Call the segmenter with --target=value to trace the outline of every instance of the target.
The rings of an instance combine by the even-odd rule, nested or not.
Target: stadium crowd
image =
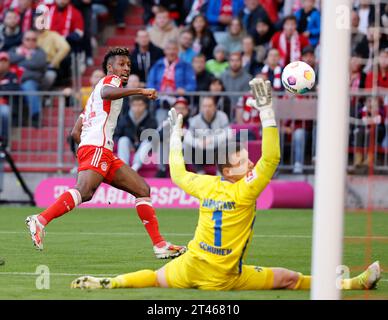
[[[147,101],[138,98],[124,99],[123,111],[118,123],[116,134],[118,153],[125,161],[130,162],[130,151],[134,151],[132,166],[137,171],[141,166],[141,161],[149,151],[150,145],[140,142],[140,134],[144,128],[157,128],[163,136],[168,109],[173,105],[184,115],[187,132],[186,145],[196,149],[217,148],[205,137],[197,137],[195,128],[205,128],[218,135],[219,141],[228,137],[227,130],[232,123],[243,124],[258,124],[259,116],[256,110],[246,105],[249,94],[242,96],[216,96],[217,92],[249,92],[248,82],[253,77],[262,77],[270,80],[275,91],[281,94],[284,90],[281,80],[282,69],[291,61],[303,60],[316,70],[318,77],[321,25],[320,0],[176,0],[171,1],[155,0],[138,1],[144,8],[144,27],[137,31],[135,47],[131,53],[132,73],[128,86],[139,87],[152,87],[163,93],[156,105],[149,106]],[[128,0],[107,1],[103,0],[3,0],[0,5],[0,91],[11,90],[36,91],[62,87],[69,76],[71,52],[82,53],[86,65],[93,66],[93,49],[99,28],[103,27],[99,19],[112,11],[117,28],[125,27],[124,16],[129,4]],[[388,29],[388,5],[379,5],[380,16],[376,17],[376,8],[370,0],[355,0],[351,18],[352,41],[351,46],[350,87],[352,92],[375,87],[388,88],[388,34],[376,31],[376,25]],[[367,160],[357,148],[366,145],[369,139],[369,124],[377,125],[377,141],[380,146],[388,148],[385,124],[388,106],[388,97],[351,99],[351,116],[366,125],[352,125],[350,143],[355,149],[355,165],[364,165]],[[284,121],[281,128],[283,143],[293,144],[292,162],[294,173],[302,173],[308,144],[315,145],[315,127],[312,121]],[[42,103],[39,96],[27,96],[24,103],[28,106],[29,114],[34,124],[38,127]],[[9,120],[10,104],[6,98],[0,98],[2,123]],[[36,28],[36,20],[45,13],[51,17],[48,30]],[[212,98],[190,98],[187,93],[196,91],[216,93]],[[161,163],[157,176],[166,176],[166,167]],[[39,8],[42,3],[48,6],[50,12],[42,13]],[[377,61],[378,76],[374,76],[374,66],[373,61]],[[92,86],[104,75],[100,73],[92,81]],[[313,150],[309,155],[312,161],[314,155]],[[194,168],[200,172],[204,168]],[[113,5],[115,10],[108,10]],[[319,81],[314,90],[319,88]]]

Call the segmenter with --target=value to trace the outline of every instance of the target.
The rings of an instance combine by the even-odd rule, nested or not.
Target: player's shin
[[[152,205],[150,198],[136,198],[136,208],[138,215],[146,229],[154,245],[156,245],[165,241],[161,235],[159,231],[159,227],[157,218],[155,212],[155,210]]]
[[[149,270],[141,270],[136,272],[120,275],[114,278],[111,278],[110,280],[112,288],[137,288],[156,287],[158,286],[157,275],[155,271]]]
[[[40,222],[45,226],[52,220],[59,217],[75,208],[77,206],[82,203],[82,198],[80,192],[76,189],[70,189],[64,193],[49,207],[45,210],[37,217]]]

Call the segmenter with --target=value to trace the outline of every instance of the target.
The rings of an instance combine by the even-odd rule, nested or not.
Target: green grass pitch
[[[0,259],[5,259],[5,264],[0,266],[0,299],[221,299],[309,299],[309,291],[284,291],[208,292],[191,289],[164,289],[158,288],[85,291],[69,289],[70,282],[79,275],[114,275],[144,269],[157,269],[167,262],[154,258],[150,241],[134,210],[97,209],[78,209],[53,222],[47,229],[44,252],[38,252],[33,248],[24,223],[25,216],[40,211],[35,208],[11,207],[0,207]],[[255,225],[254,237],[245,262],[249,264],[268,266],[280,266],[310,274],[312,222],[312,210],[272,210],[258,213]],[[388,214],[384,212],[374,212],[369,219],[364,213],[347,213],[345,220],[345,233],[348,238],[345,242],[343,263],[351,267],[362,267],[368,262],[367,255],[373,260],[380,260],[382,266],[388,266]],[[198,217],[197,210],[165,210],[157,210],[161,229],[168,240],[178,244],[186,244],[192,238]],[[346,292],[342,298],[365,299],[388,299],[388,273],[385,272],[377,290]],[[40,290],[36,288],[36,268],[40,265],[47,265],[51,273],[49,290]],[[368,229],[366,223],[371,221],[374,239],[369,242],[364,238]],[[360,272],[353,271],[352,276]]]

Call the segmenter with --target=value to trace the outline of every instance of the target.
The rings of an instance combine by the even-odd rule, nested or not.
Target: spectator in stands
[[[229,68],[224,71],[220,78],[225,86],[226,91],[237,92],[244,92],[249,90],[249,82],[252,78],[247,71],[243,68],[242,63],[242,58],[241,53],[232,53],[229,57]],[[236,95],[231,98],[232,106],[232,110],[236,106],[238,99]]]
[[[150,41],[150,37],[148,31],[145,29],[140,29],[137,31],[135,47],[131,54],[131,72],[139,76],[142,86],[146,83],[149,72],[154,63],[164,56],[163,50],[156,46]]]
[[[130,105],[129,112],[122,115],[118,121],[118,123],[115,134],[117,141],[117,148],[118,157],[123,160],[127,164],[129,164],[131,150],[134,154],[131,168],[135,171],[138,171],[142,166],[149,152],[152,148],[152,142],[147,139],[141,140],[142,139],[141,135],[144,130],[149,129],[157,129],[157,123],[148,109],[148,101],[142,96],[134,96],[130,98]]]
[[[89,86],[83,86],[81,89],[80,96],[78,96],[76,92],[74,92],[72,88],[68,87],[63,90],[64,95],[68,97],[72,95],[76,95],[74,96],[81,102],[81,106],[82,110],[86,107],[87,102],[91,94],[95,87],[98,83],[105,75],[101,69],[97,69],[92,72],[92,73],[89,79]],[[130,82],[131,77],[135,76],[138,77],[135,75],[131,75],[128,79],[128,83]],[[137,89],[141,86],[136,86]],[[128,84],[127,85],[128,88]]]
[[[233,17],[236,17],[243,8],[244,4],[243,0],[211,0],[208,4],[206,12],[206,17],[213,32],[218,31],[225,31],[226,27],[231,23]]]
[[[187,63],[192,64],[193,59],[197,54],[197,52],[192,48],[193,42],[193,36],[192,32],[188,29],[183,29],[180,33],[179,42],[180,46],[179,59]]]
[[[268,51],[270,47],[270,43],[271,39],[275,32],[273,27],[269,19],[259,19],[257,22],[255,31],[254,32],[253,37],[255,44],[255,48],[257,59],[260,63],[264,61]]]
[[[55,0],[55,4],[50,7],[50,30],[58,32],[61,35],[66,38],[71,47],[73,52],[80,52],[82,48],[82,42],[84,34],[84,21],[82,16],[79,10],[74,7],[70,2],[70,0]]]
[[[144,8],[144,13],[143,17],[145,25],[152,24],[156,15],[159,11],[160,7],[165,8],[169,13],[170,19],[176,21],[179,26],[184,22],[184,15],[182,15],[183,7],[182,0],[142,0],[142,4]]]
[[[237,18],[233,18],[225,33],[221,33],[217,40],[218,44],[219,44],[223,45],[227,52],[229,53],[242,51],[242,42],[245,35],[245,32],[241,21]]]
[[[360,19],[357,11],[353,9],[352,13],[351,28],[351,51],[353,55],[361,55],[366,60],[369,56],[369,47],[368,40],[366,34],[362,33],[358,30],[359,24]]]
[[[280,63],[282,67],[284,67],[291,62],[300,60],[303,48],[309,45],[309,40],[303,35],[298,33],[297,28],[297,21],[295,16],[288,16],[284,19],[283,26],[283,30],[276,33],[271,40],[271,44],[272,48],[278,49],[281,57]]]
[[[371,9],[371,1],[369,0],[359,0],[358,12],[360,19],[359,26],[358,28],[361,33],[366,34],[369,26],[369,17]]]
[[[239,12],[239,17],[243,23],[244,27],[248,34],[253,35],[255,34],[256,26],[257,22],[260,20],[264,20],[268,22],[270,21],[270,20],[266,11],[263,7],[259,2],[259,0],[245,0],[244,3],[245,3],[245,7]]]
[[[155,19],[153,26],[149,29],[149,33],[150,37],[152,43],[158,47],[165,49],[166,45],[169,40],[173,40],[177,41],[179,36],[179,30],[169,16],[169,12],[163,7],[159,7],[159,8],[156,14]]]
[[[222,45],[217,45],[214,49],[214,59],[211,59],[206,62],[206,70],[216,77],[220,77],[228,67],[229,66],[229,62],[227,60],[227,53],[225,49]]]
[[[222,111],[217,110],[216,104],[213,97],[202,97],[200,104],[200,113],[197,115],[189,119],[189,129],[184,140],[184,147],[189,154],[191,149],[191,152],[195,171],[200,174],[204,172],[204,164],[209,163],[214,163],[214,153],[219,145],[226,142],[230,134],[229,130],[229,121],[227,115]]]
[[[233,119],[233,117],[231,105],[231,101],[229,97],[225,95],[221,95],[217,96],[213,96],[216,104],[217,110],[223,111],[228,117],[230,123]],[[221,80],[217,78],[213,78],[210,83],[209,87],[209,91],[213,93],[218,93],[225,92],[225,88]]]
[[[366,75],[363,71],[362,69],[364,64],[363,65],[362,57],[355,54],[351,56],[350,63],[350,86],[351,92],[358,92],[359,90],[360,89],[365,88]]]
[[[195,17],[194,18],[190,25],[190,28],[194,36],[193,49],[198,53],[204,53],[207,59],[211,59],[213,55],[213,50],[217,44],[213,34],[211,30],[209,29],[207,20],[204,15],[200,14]]]
[[[102,17],[107,16],[109,11],[108,8],[108,0],[92,0],[92,18],[91,22],[92,32],[92,36],[95,37],[98,35],[99,27],[99,21]],[[92,40],[93,42],[93,37]]]
[[[205,13],[208,5],[209,0],[184,0],[183,3],[183,9],[186,14],[185,20],[185,24],[187,25],[191,24],[191,23],[195,16]]]
[[[117,0],[115,6],[114,13],[114,17],[116,25],[116,27],[122,29],[126,27],[127,25],[125,22],[125,16],[129,5],[129,1],[127,0]]]
[[[91,43],[92,37],[92,0],[72,0],[72,4],[81,12],[84,23],[84,31],[81,45],[82,49],[85,53],[86,65],[91,66],[94,64],[93,58],[92,45],[92,41]]]
[[[178,56],[179,50],[177,41],[170,40],[168,41],[164,51],[165,57],[158,60],[151,69],[147,81],[147,87],[153,88],[158,91],[170,93],[175,93],[179,95],[184,95],[186,91],[195,91],[196,87],[195,73],[194,72],[191,65],[180,60]],[[162,104],[156,111],[156,118],[160,126],[160,124],[166,119],[168,110],[166,110],[167,105]]]
[[[193,69],[195,73],[197,86],[196,90],[199,91],[208,91],[211,82],[214,77],[211,73],[206,70],[206,59],[205,55],[202,54],[198,54],[198,55],[194,57],[192,64]]]
[[[35,12],[34,1],[32,0],[19,0],[17,1],[17,5],[15,8],[19,14],[20,16],[20,20],[19,25],[23,33],[33,28],[33,21]]]
[[[371,130],[375,130],[375,140],[380,147],[384,139],[385,135],[385,130],[384,121],[386,116],[384,107],[383,100],[379,98],[369,97],[366,100],[365,105],[359,110],[358,117],[362,122],[362,123],[355,127],[353,135],[354,134],[356,150],[354,154],[354,167],[356,168],[362,166],[368,166],[373,159],[369,158],[369,154],[366,150],[364,151],[361,149],[369,147],[370,143],[370,138]]]
[[[34,126],[39,126],[39,118],[41,110],[41,100],[40,96],[34,93],[40,89],[45,72],[47,63],[46,54],[37,44],[37,32],[30,30],[24,33],[22,43],[19,47],[15,48],[10,51],[10,60],[11,64],[17,64],[18,66],[23,68],[23,73],[21,79],[21,87],[23,91],[34,92],[26,97],[29,108],[29,115]]]
[[[263,65],[258,62],[256,58],[256,54],[254,46],[254,41],[252,37],[253,36],[248,35],[243,38],[242,44],[243,48],[242,53],[242,61],[244,69],[252,76],[254,76],[260,72],[263,66]]]
[[[3,24],[0,24],[0,51],[8,51],[13,48],[20,45],[22,41],[22,34],[21,29],[19,26],[20,17],[18,13],[14,10],[10,10],[6,11]]]
[[[267,13],[272,23],[275,24],[279,21],[279,12],[281,8],[287,0],[260,0],[260,3]],[[294,4],[299,4],[297,3],[301,1],[299,0],[290,0],[295,3]]]
[[[384,88],[388,88],[388,47],[380,50],[378,58],[378,66],[377,83],[377,87]],[[374,83],[374,75],[373,71],[372,71],[367,74],[367,75],[365,87],[369,89],[373,87]]]
[[[11,115],[11,106],[13,109],[17,109],[17,97],[11,98],[1,94],[0,99],[0,119],[1,117],[0,126],[0,140],[2,145],[6,146],[8,142],[9,132],[9,123]],[[10,62],[8,53],[4,52],[0,52],[0,93],[3,91],[18,91],[20,90],[18,82],[17,77],[14,73],[10,72]]]
[[[274,91],[283,91],[284,89],[282,85],[281,78],[282,70],[283,70],[280,64],[280,55],[278,50],[276,49],[270,49],[267,54],[266,63],[262,69],[259,76],[267,80],[270,80]]]
[[[69,44],[64,37],[57,33],[57,32],[45,29],[37,30],[38,37],[37,42],[38,47],[39,47],[45,51],[47,58],[47,69],[43,80],[42,87],[43,89],[47,90],[51,88],[55,82],[60,71],[60,66],[63,60],[67,57],[70,52],[71,48]]]
[[[156,178],[162,178],[167,177],[167,164],[169,160],[169,149],[170,129],[169,122],[165,121],[159,131],[160,137],[159,154],[159,158],[158,171],[156,174]],[[189,106],[189,102],[183,97],[178,97],[172,105],[176,110],[178,115],[182,113],[183,119],[183,135],[184,137],[189,126],[190,110]]]
[[[192,65],[196,77],[196,81],[197,85],[196,91],[208,91],[209,89],[210,83],[211,81],[214,77],[211,73],[206,70],[206,57],[202,54],[198,54],[198,55],[194,57]],[[193,100],[191,100],[192,108],[195,108],[195,111],[197,111],[199,104],[200,97],[196,96],[195,96]]]
[[[364,69],[365,72],[368,73],[372,71],[376,57],[378,57],[379,54],[381,50],[387,47],[388,47],[388,42],[387,38],[388,36],[381,32],[379,32],[377,28],[373,27],[369,27],[367,33],[368,44],[369,50],[369,54],[368,61]],[[380,45],[376,46],[376,44],[377,43]]]
[[[315,7],[315,0],[303,0],[303,8],[296,12],[295,16],[296,16],[298,23],[298,32],[302,34],[309,39],[310,44],[314,47],[318,46],[320,36],[321,20],[321,16],[319,11]]]

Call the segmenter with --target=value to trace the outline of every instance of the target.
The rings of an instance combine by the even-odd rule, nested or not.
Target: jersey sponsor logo
[[[116,87],[120,87],[121,81],[121,79],[117,77],[112,77],[111,82],[110,80],[110,84],[114,85]]]
[[[107,170],[108,166],[106,162],[102,162],[101,165],[101,170],[105,172]]]
[[[200,242],[199,245],[200,248],[205,251],[213,254],[218,255],[224,256],[228,255],[232,253],[232,249],[226,249],[218,248],[211,246],[208,244],[204,242]]]
[[[257,176],[255,170],[252,170],[248,172],[245,178],[246,182],[249,183],[253,181],[253,180],[257,178]]]
[[[209,199],[205,198],[202,203],[202,207],[208,208],[214,210],[232,210],[236,209],[235,202],[233,201],[226,201]]]

